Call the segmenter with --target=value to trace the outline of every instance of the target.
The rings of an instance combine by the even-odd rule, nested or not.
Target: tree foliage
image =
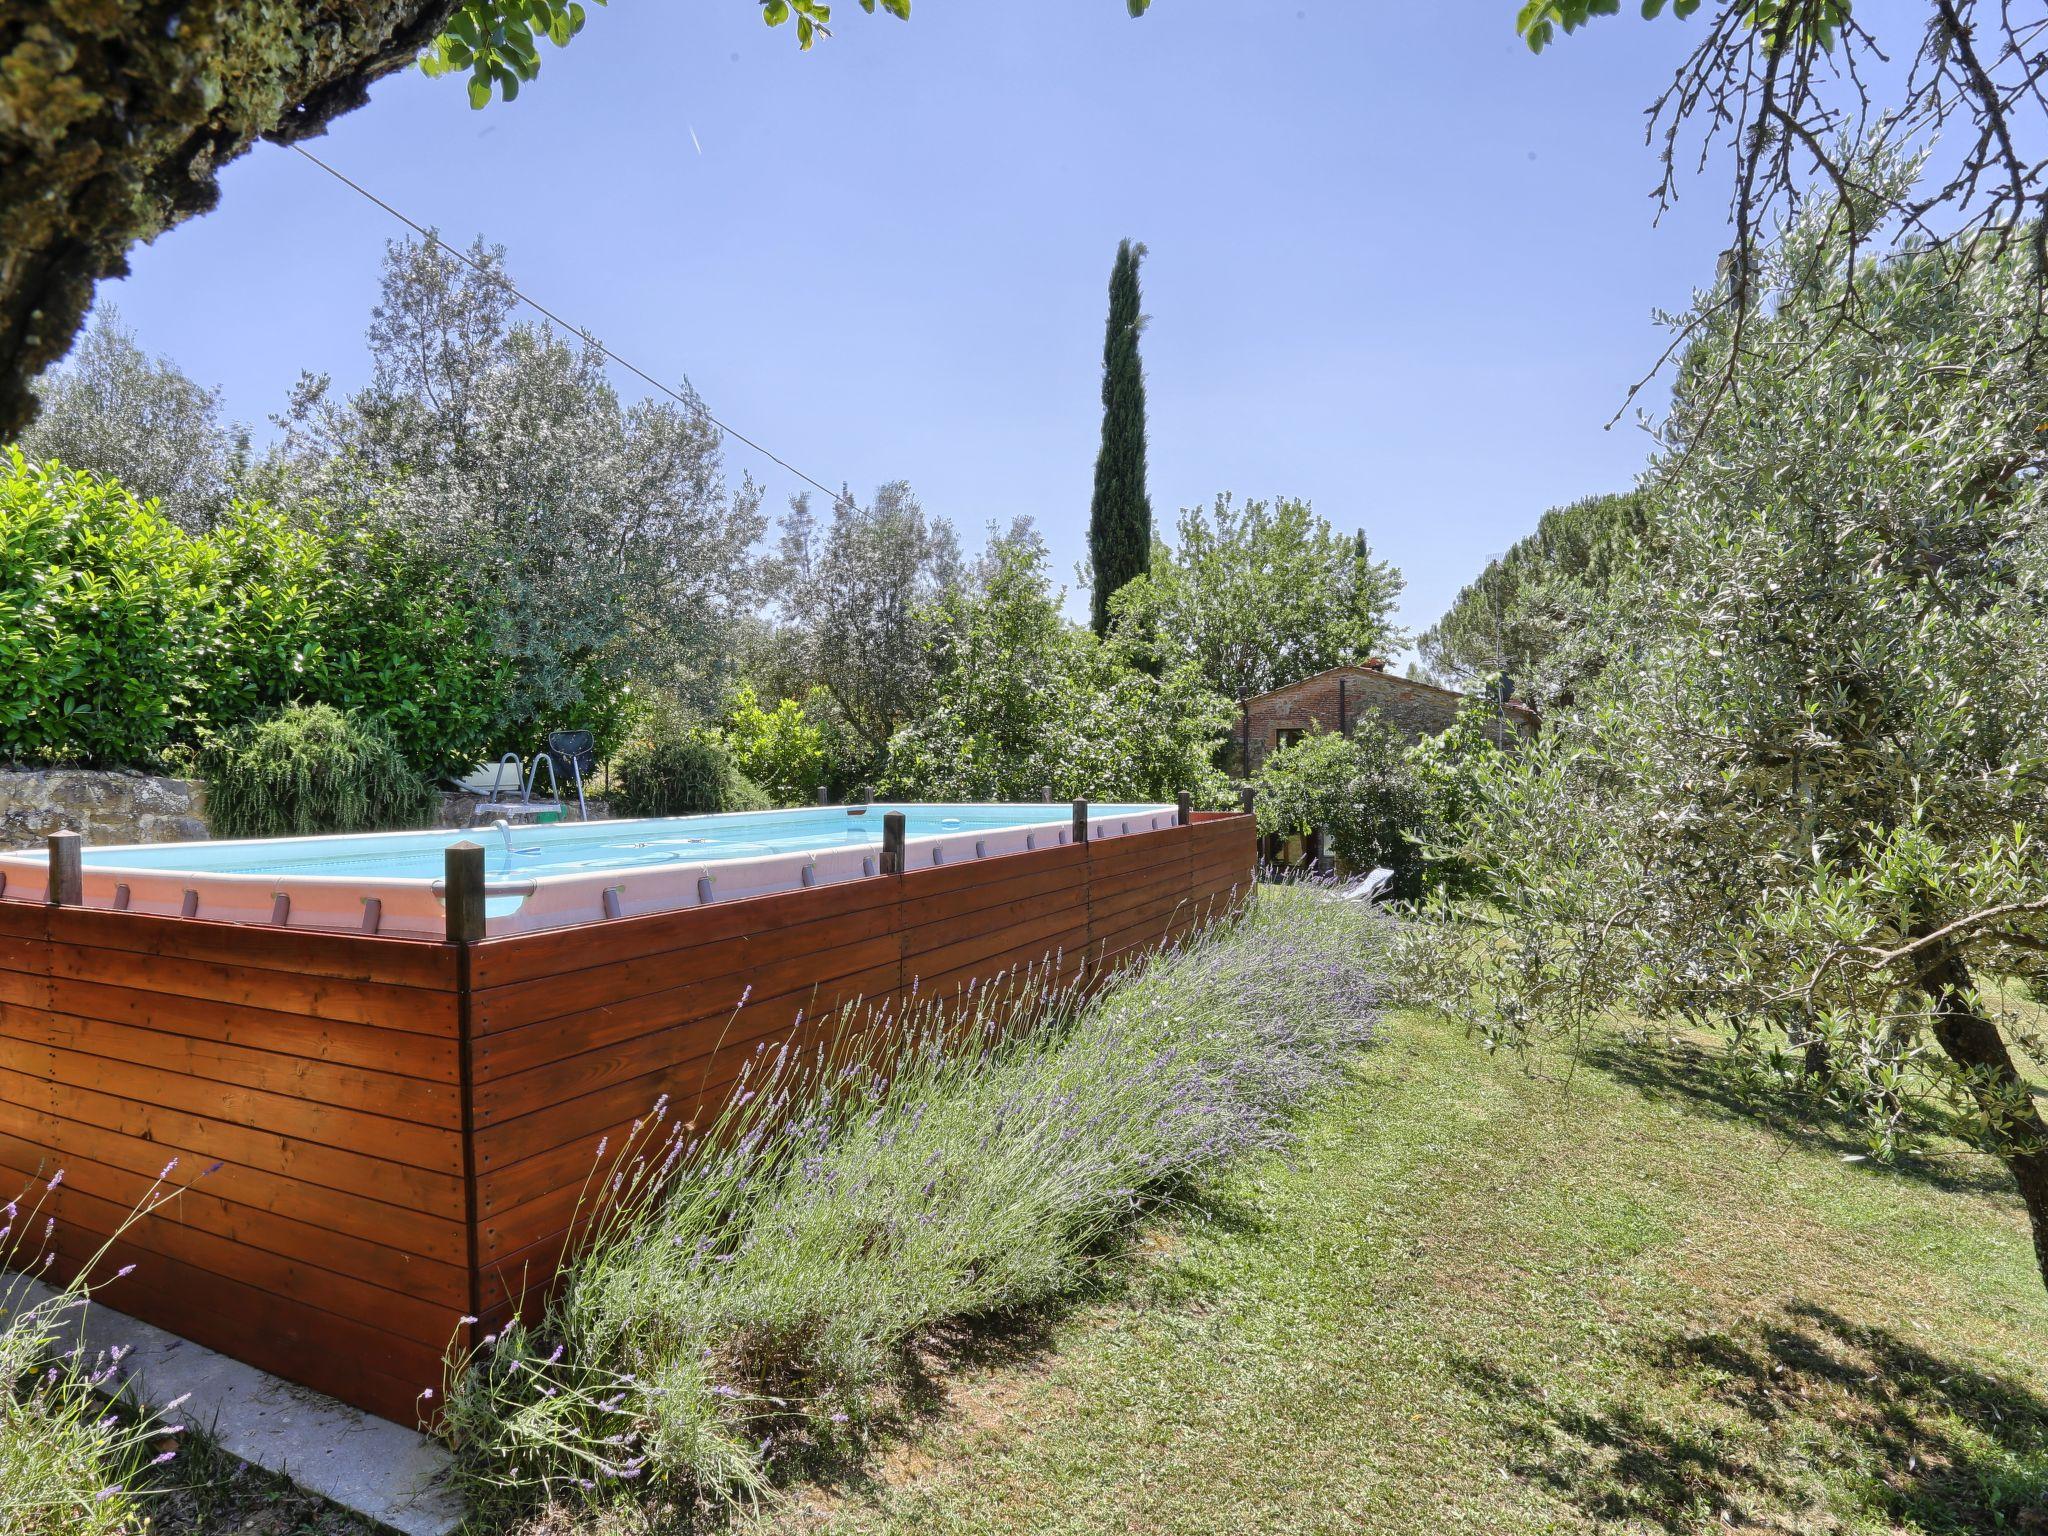
[[[2048,1276],[2048,1134],[2017,1062],[2048,1047],[2000,998],[1993,979],[2048,976],[2048,517],[2043,517],[2048,375],[2013,338],[2036,302],[2031,258],[2017,247],[1986,246],[1964,272],[1924,251],[1871,263],[1839,203],[1812,201],[1758,260],[1768,302],[1746,325],[1740,390],[1716,404],[1733,319],[1700,325],[1649,486],[1668,543],[1631,598],[1629,661],[1604,673],[1593,708],[1552,732],[1487,786],[1467,846],[1510,918],[1434,975],[1441,999],[1502,1040],[1573,1030],[1591,1011],[1617,1006],[1717,1027],[1766,1075],[1797,1076],[1859,1118],[1880,1154],[1938,1127],[2005,1161],[2025,1204]],[[1908,195],[1908,171],[1882,155],[1858,170],[1881,190],[1864,212]],[[1866,324],[1838,324],[1841,288],[1858,284]]]
[[[925,512],[906,481],[882,485],[865,507],[843,493],[834,503],[829,526],[820,531],[807,494],[794,498],[782,528],[778,600],[780,624],[788,642],[780,662],[807,688],[826,689],[846,721],[878,754],[896,730],[921,711],[931,694],[937,607],[964,579],[957,537],[949,520]]]
[[[1747,357],[1742,329],[1772,285],[1762,268],[1772,227],[1786,220],[1810,188],[1866,210],[1840,227],[1852,247],[1869,238],[1925,257],[1941,250],[1959,274],[1980,256],[1980,244],[2021,244],[2030,254],[2036,309],[2013,317],[2030,351],[2048,339],[2048,165],[2030,147],[2048,124],[2048,99],[2040,85],[2048,60],[2048,21],[2008,0],[1919,0],[1872,21],[1873,7],[1840,0],[1675,0],[1668,9],[1679,21],[1705,10],[1700,38],[1649,110],[1648,138],[1658,146],[1663,173],[1655,195],[1661,211],[1675,202],[1683,168],[1722,158],[1729,169],[1731,243],[1722,258],[1723,283],[1680,325],[1668,358],[1722,318],[1731,321],[1710,400],[1732,388]],[[1515,24],[1532,51],[1620,7],[1619,0],[1523,0]],[[1942,138],[1947,173],[1935,184],[1867,176],[1862,147],[1874,133],[1901,150],[1928,151]],[[1845,281],[1832,290],[1838,322],[1861,323],[1861,286]],[[1665,13],[1665,0],[1641,0],[1645,19]],[[1887,46],[1878,30],[1890,24],[1901,33]]]
[[[116,481],[138,498],[157,500],[164,515],[189,531],[202,531],[230,500],[233,479],[249,450],[246,430],[222,421],[219,392],[199,386],[170,361],[146,353],[111,305],[102,305],[66,362],[36,385],[40,412],[18,445],[30,460],[51,460]]]
[[[1092,625],[1098,637],[1109,632],[1114,595],[1148,570],[1153,546],[1152,514],[1147,487],[1147,432],[1144,381],[1138,341],[1144,322],[1137,269],[1147,250],[1141,242],[1121,241],[1111,279],[1103,363],[1101,444],[1096,463],[1089,532],[1089,559]]]
[[[488,619],[463,571],[447,568],[388,529],[365,526],[307,527],[266,506],[234,503],[204,535],[189,535],[116,482],[51,463],[35,466],[12,449],[0,456],[0,759],[137,767],[293,701],[323,702],[388,721],[422,776],[469,767],[488,743],[501,713],[505,676],[487,641]]]
[[[1469,686],[1507,674],[1514,680],[1516,694],[1543,709],[1572,702],[1579,689],[1605,667],[1613,639],[1603,621],[1613,587],[1654,552],[1657,531],[1644,499],[1633,493],[1589,497],[1545,512],[1532,533],[1518,541],[1462,590],[1441,619],[1418,639],[1417,648],[1431,675],[1449,685]]]
[[[1337,665],[1358,662],[1401,643],[1393,612],[1404,582],[1396,569],[1373,557],[1362,532],[1342,536],[1306,502],[1287,498],[1238,504],[1225,493],[1208,508],[1183,508],[1178,519],[1177,547],[1157,546],[1149,571],[1123,588],[1114,607],[1126,643],[1155,653],[1161,666],[1192,666],[1208,688],[1230,699],[1242,699]]]
[[[1184,665],[1153,676],[1121,644],[1064,620],[1042,542],[1028,534],[999,539],[991,546],[978,581],[943,598],[936,613],[934,698],[927,712],[892,737],[881,786],[884,793],[924,800],[1036,799],[1047,789],[1058,799],[1168,798],[1185,789],[1207,804],[1220,803],[1226,787],[1213,757],[1228,728],[1231,708]]]
[[[748,480],[730,492],[724,482],[719,432],[698,403],[621,402],[593,342],[576,345],[544,324],[514,323],[501,250],[478,243],[459,261],[437,244],[408,240],[391,244],[369,331],[373,376],[362,392],[335,402],[324,377],[304,378],[287,419],[287,444],[270,471],[274,490],[314,516],[357,515],[399,530],[494,593],[489,640],[511,671],[500,739],[529,751],[540,732],[569,720],[603,729],[629,679],[710,710],[724,691],[726,635],[761,590],[762,571],[752,548],[765,528],[758,489]]]
[[[1425,814],[1421,790],[1410,768],[1398,732],[1369,712],[1345,735],[1315,731],[1271,754],[1261,765],[1255,780],[1255,811],[1260,833],[1290,836],[1327,835],[1325,850],[1351,870],[1391,869],[1411,884],[1417,861],[1415,833]]]

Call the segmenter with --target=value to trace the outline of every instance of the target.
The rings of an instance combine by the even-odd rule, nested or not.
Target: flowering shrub
[[[77,1344],[77,1333],[92,1290],[82,1279],[34,1298],[29,1287],[54,1263],[54,1249],[30,1247],[29,1239],[47,1245],[54,1231],[42,1203],[63,1181],[62,1171],[0,1207],[0,1267],[20,1272],[0,1275],[0,1466],[0,1530],[11,1536],[127,1536],[147,1530],[139,1484],[150,1468],[172,1459],[174,1451],[153,1452],[153,1444],[184,1429],[158,1415],[115,1409],[108,1394],[117,1388],[119,1352],[87,1357]],[[115,1236],[177,1194],[164,1188],[176,1160],[163,1171]],[[111,1238],[81,1269],[92,1273],[115,1239]],[[174,1413],[182,1399],[165,1408]]]
[[[1130,975],[1086,1007],[1035,970],[974,993],[962,1016],[924,1006],[886,1032],[886,1064],[853,1049],[865,1020],[844,1018],[835,1046],[808,1057],[756,1054],[715,1126],[701,1139],[683,1139],[661,1105],[610,1161],[599,1148],[596,1221],[537,1327],[517,1325],[451,1362],[446,1424],[478,1496],[572,1496],[645,1481],[727,1496],[760,1486],[779,1451],[832,1446],[856,1435],[914,1339],[943,1322],[1037,1303],[1071,1289],[1136,1213],[1224,1160],[1286,1145],[1292,1110],[1337,1080],[1374,1027],[1377,923],[1352,905],[1274,890],[1243,918]]]

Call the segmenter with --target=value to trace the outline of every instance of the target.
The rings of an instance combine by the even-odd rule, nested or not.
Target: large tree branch
[[[0,442],[16,438],[35,413],[28,381],[69,349],[99,279],[126,274],[128,248],[216,205],[218,169],[264,137],[287,143],[320,133],[335,117],[365,102],[370,84],[416,59],[454,9],[454,0],[139,0],[95,6],[29,0],[0,10],[0,292]]]

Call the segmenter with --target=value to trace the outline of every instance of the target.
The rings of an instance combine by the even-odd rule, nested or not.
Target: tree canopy
[[[1176,546],[1155,545],[1149,572],[1124,586],[1112,607],[1129,644],[1153,652],[1164,667],[1191,665],[1209,688],[1231,699],[1241,699],[1336,665],[1357,662],[1398,645],[1402,638],[1392,616],[1404,582],[1394,567],[1373,557],[1362,530],[1349,537],[1339,533],[1305,501],[1287,498],[1238,502],[1224,493],[1209,507],[1184,508],[1179,515]]]
[[[1612,587],[1652,553],[1656,533],[1644,499],[1633,493],[1589,497],[1544,513],[1534,531],[1511,546],[1462,589],[1442,618],[1419,638],[1416,646],[1430,674],[1446,684],[1468,687],[1506,675],[1513,679],[1516,694],[1545,709],[1572,701],[1580,687],[1605,666],[1610,642],[1603,619]]]
[[[1998,984],[2048,981],[2048,518],[2043,509],[2048,375],[2013,339],[2037,301],[2030,254],[1987,244],[1963,269],[1922,250],[1871,263],[1834,200],[1817,195],[1758,257],[1765,302],[1747,324],[1739,391],[1716,392],[1737,328],[1730,315],[1700,325],[1647,486],[1664,544],[1618,603],[1628,654],[1602,674],[1585,709],[1497,767],[1468,843],[1505,924],[1429,929],[1429,940],[1472,940],[1441,994],[1496,1040],[1573,1033],[1590,1011],[1617,1008],[1719,1028],[1766,1082],[1798,1081],[1859,1122],[1874,1152],[1887,1154],[1938,1128],[2005,1162],[2021,1195],[2048,1278],[2048,1133],[2015,1057],[2044,1046]],[[1911,167],[1882,154],[1857,169],[1890,203],[1910,195]],[[1838,324],[1842,288],[1860,287],[1865,324]]]

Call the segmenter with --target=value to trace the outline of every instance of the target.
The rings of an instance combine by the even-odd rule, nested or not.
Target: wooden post
[[[48,857],[46,901],[56,905],[83,905],[81,839],[77,832],[67,830],[50,834],[47,841]]]
[[[1254,813],[1256,790],[1248,785],[1240,790],[1241,813],[1249,815]]]
[[[1182,791],[1177,798],[1177,825],[1186,826],[1191,823],[1192,811],[1192,798],[1190,792]]]
[[[906,820],[904,812],[892,811],[885,814],[880,870],[882,875],[901,875],[905,872],[906,844]]]
[[[485,900],[484,895],[485,849],[475,841],[462,840],[446,848],[444,858],[444,895],[446,940],[454,945],[480,942],[485,936]]]
[[[1349,726],[1347,706],[1347,679],[1340,676],[1338,680],[1337,702],[1338,734],[1343,737],[1349,737]]]
[[[1086,799],[1077,799],[1072,802],[1072,836],[1074,843],[1085,846],[1088,841],[1089,831],[1089,805]]]

